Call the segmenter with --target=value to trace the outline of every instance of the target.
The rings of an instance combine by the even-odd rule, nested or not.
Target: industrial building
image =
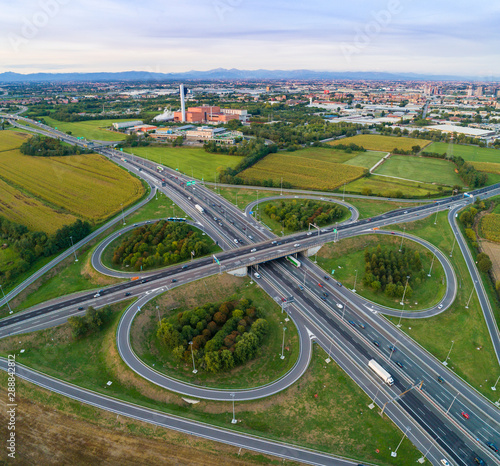
[[[136,126],[142,125],[144,121],[136,120],[138,121],[121,122],[112,124],[113,128],[118,131]]]

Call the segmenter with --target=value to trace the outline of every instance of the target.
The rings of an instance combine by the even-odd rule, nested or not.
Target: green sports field
[[[365,168],[370,169],[386,155],[386,152],[369,151],[365,152],[355,153],[359,155],[357,155],[346,162],[347,165],[356,166]]]
[[[463,182],[455,171],[455,165],[450,161],[440,159],[398,155],[393,155],[374,171],[373,173],[417,181],[431,183],[436,183],[449,186],[458,185],[463,186]]]
[[[118,119],[96,120],[92,120],[77,122],[63,122],[47,117],[42,117],[46,124],[64,132],[71,131],[72,135],[78,137],[84,137],[88,139],[107,141],[121,141],[127,138],[125,134],[109,130],[113,122],[122,122],[133,121],[136,119]]]
[[[429,140],[409,138],[405,137],[374,135],[358,135],[346,138],[330,142],[328,143],[334,146],[339,144],[343,144],[347,145],[352,143],[363,147],[368,150],[381,151],[389,152],[396,148],[404,150],[411,150],[413,146],[419,145],[422,149],[429,144]]]
[[[214,182],[215,178],[215,174],[218,167],[229,167],[233,168],[242,160],[242,156],[233,156],[222,154],[207,153],[203,148],[197,147],[166,147],[146,147],[126,148],[125,151],[178,170],[190,176],[210,182]]]
[[[449,155],[460,156],[466,161],[496,163],[500,163],[500,149],[482,148],[476,146],[455,144],[451,145],[447,143],[438,142],[434,142],[424,149],[429,152],[446,153]]]

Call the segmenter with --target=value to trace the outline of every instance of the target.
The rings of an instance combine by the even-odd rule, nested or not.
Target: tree
[[[484,257],[479,260],[477,265],[479,270],[484,273],[489,272],[492,266],[492,262],[488,256]]]
[[[87,323],[85,317],[81,316],[73,316],[68,318],[68,323],[72,331],[73,338],[79,338],[83,336],[88,332],[88,328]]]
[[[220,372],[222,368],[222,363],[220,355],[218,352],[212,351],[213,352],[208,352],[205,356],[205,360],[206,366],[208,371],[215,373]]]

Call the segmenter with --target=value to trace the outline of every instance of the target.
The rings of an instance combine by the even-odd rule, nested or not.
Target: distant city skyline
[[[354,2],[330,2],[323,0],[304,2],[229,0],[145,1],[140,3],[127,0],[88,0],[78,3],[67,0],[19,0],[2,6],[0,21],[0,72],[11,71],[21,73],[48,72],[110,72],[137,70],[164,73],[223,68],[286,70],[301,69],[332,71],[369,71],[474,76],[483,81],[500,76],[500,5],[492,1],[484,1],[478,4],[464,1],[444,2],[389,0],[358,0]]]

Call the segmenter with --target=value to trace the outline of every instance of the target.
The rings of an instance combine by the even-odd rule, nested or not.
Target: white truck
[[[384,381],[387,385],[391,386],[394,384],[394,380],[390,373],[389,373],[381,366],[373,359],[369,361],[368,366]]]
[[[195,207],[200,213],[204,213],[204,210],[200,205],[196,204]]]

